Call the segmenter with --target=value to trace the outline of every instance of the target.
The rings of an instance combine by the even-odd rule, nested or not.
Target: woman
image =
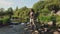
[[[30,9],[29,18],[30,16],[30,25],[32,26],[32,30],[35,30],[36,27],[34,23],[34,10],[32,9]]]

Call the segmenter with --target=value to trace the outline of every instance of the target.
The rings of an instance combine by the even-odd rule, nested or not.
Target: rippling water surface
[[[24,31],[25,25],[24,25],[18,24],[20,25],[11,25],[7,27],[4,27],[0,28],[0,34],[22,34]]]

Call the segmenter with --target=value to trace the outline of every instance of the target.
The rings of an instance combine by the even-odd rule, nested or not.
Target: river
[[[26,27],[25,23],[24,25],[19,24],[17,25],[8,25],[10,26],[0,28],[0,34],[23,34],[24,30],[25,26]]]

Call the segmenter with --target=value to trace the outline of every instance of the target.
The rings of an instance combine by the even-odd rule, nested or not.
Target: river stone
[[[36,30],[31,34],[38,34],[40,33]]]
[[[52,26],[53,25],[53,21],[51,21],[47,23],[49,24],[47,25]]]
[[[58,33],[60,32],[57,31],[53,32],[53,34],[60,34]]]

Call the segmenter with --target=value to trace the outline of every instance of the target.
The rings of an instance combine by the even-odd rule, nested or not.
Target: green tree
[[[18,11],[18,5],[15,10]]]
[[[33,8],[35,10],[35,14],[39,15],[35,17],[39,19],[39,21],[46,22],[46,21],[48,22],[48,21],[51,21],[51,18],[53,18],[54,20],[53,21],[55,20],[56,21],[56,19],[55,18],[53,18],[54,16],[50,16],[52,11],[54,10],[54,13],[56,13],[57,11],[60,10],[60,0],[44,0],[44,1],[39,1],[33,5]],[[50,17],[49,16],[50,16]],[[56,16],[55,17],[56,17]]]
[[[10,6],[10,8],[8,8],[7,12],[10,17],[11,18],[13,14],[13,10]]]
[[[25,22],[29,21],[28,18],[29,18],[28,13],[29,13],[29,9],[25,6],[26,7],[23,7],[19,9],[17,10],[19,11],[15,11],[15,15],[19,17],[17,18],[20,18],[20,22]]]
[[[1,8],[0,11],[0,16],[3,16],[4,14],[4,8]]]

